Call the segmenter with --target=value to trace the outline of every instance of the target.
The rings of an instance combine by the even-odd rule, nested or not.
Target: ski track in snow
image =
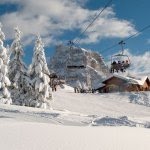
[[[53,110],[45,110],[32,108],[28,108],[20,106],[12,106],[0,105],[0,122],[3,122],[4,118],[6,120],[12,120],[32,122],[50,123],[60,125],[77,125],[79,126],[84,125],[88,125],[91,121],[92,123],[92,118],[93,117],[80,114],[67,111]]]
[[[70,91],[64,90],[60,90],[53,94],[55,99],[52,105],[53,109],[51,110],[46,110],[35,108],[31,108],[22,106],[8,105],[0,104],[0,149],[5,150],[150,150],[150,130],[147,128],[150,128],[150,108],[142,105],[130,103],[129,94],[124,94],[122,95],[118,93],[110,94],[77,94]]]
[[[0,122],[3,122],[5,120],[14,120],[28,122],[35,122],[48,123],[60,125],[81,126],[127,126],[134,127],[139,126],[149,128],[150,126],[150,108],[141,105],[135,104],[130,103],[129,97],[128,93],[123,95],[118,93],[110,94],[81,94],[73,93],[73,91],[61,90],[54,93],[53,92],[55,101],[53,103],[53,110],[45,110],[36,108],[32,108],[20,106],[16,106],[12,105],[11,106],[5,105],[0,105]],[[126,119],[120,119],[120,117],[124,117]]]

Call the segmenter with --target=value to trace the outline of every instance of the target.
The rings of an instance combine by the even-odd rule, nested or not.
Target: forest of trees
[[[11,45],[9,46],[4,46],[5,35],[2,30],[2,26],[0,23],[0,103],[8,104],[12,104],[24,106],[43,108],[51,108],[50,103],[52,99],[52,94],[51,89],[49,83],[49,77],[50,73],[48,68],[44,51],[44,45],[40,36],[36,36],[34,50],[33,58],[32,59],[32,63],[31,63],[28,68],[25,63],[23,61],[23,57],[24,53],[22,44],[21,39],[21,32],[17,26],[14,30],[14,39]]]

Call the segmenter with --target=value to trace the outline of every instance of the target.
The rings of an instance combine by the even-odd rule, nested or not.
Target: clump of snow
[[[107,117],[100,118],[96,118],[92,123],[93,126],[123,126],[136,127],[136,125],[139,124],[133,121],[129,120],[127,116],[125,116],[117,118],[106,116]]]
[[[129,99],[131,103],[133,103],[143,105],[150,107],[150,92],[133,92],[129,94]]]

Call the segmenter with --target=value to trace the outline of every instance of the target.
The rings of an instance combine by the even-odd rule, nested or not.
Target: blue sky
[[[11,43],[14,35],[13,28],[18,25],[23,32],[22,39],[24,45],[25,55],[25,61],[28,65],[31,61],[35,35],[40,33],[46,46],[45,50],[47,57],[52,56],[54,51],[55,45],[59,43],[63,43],[66,44],[68,40],[78,38],[79,33],[87,26],[90,20],[109,0],[44,0],[40,1],[34,0],[0,0],[0,20],[3,24],[3,29],[6,35],[7,39],[6,43]],[[108,59],[112,54],[117,52],[120,48],[119,46],[114,48],[107,51],[103,51],[105,49],[137,32],[142,28],[150,24],[149,14],[150,10],[150,0],[113,0],[111,6],[106,10],[104,12],[88,31],[81,37],[81,42],[79,46],[97,51],[103,55],[105,59]],[[126,43],[125,48],[129,50],[132,55],[143,55],[150,50],[150,28],[136,37],[131,39]]]
[[[135,27],[134,28],[138,31],[144,27],[148,25],[150,25],[150,20],[148,19],[148,15],[150,11],[149,9],[150,7],[150,1],[148,0],[124,0],[126,1],[119,0],[115,0],[114,2],[113,0],[113,5],[112,7],[114,10],[118,18],[127,20],[131,22]],[[137,54],[142,54],[150,49],[150,29],[149,29],[147,30],[146,30],[138,36],[136,38],[132,38],[132,39],[126,42],[125,48],[126,48],[130,49],[132,53]],[[110,38],[112,39],[106,38],[108,39],[103,39],[103,40],[91,46],[95,49],[102,49],[102,52],[106,48],[116,43],[122,39],[125,39],[123,38]],[[105,0],[100,1],[97,1],[95,4],[93,1],[89,1],[89,3],[87,3],[87,8],[89,4],[90,9],[93,9],[98,8],[98,5],[101,6],[101,2],[104,6]],[[103,53],[103,55],[109,55],[110,51],[115,52],[120,48],[119,45],[118,47],[111,49]],[[92,47],[90,46],[89,46],[90,48]]]

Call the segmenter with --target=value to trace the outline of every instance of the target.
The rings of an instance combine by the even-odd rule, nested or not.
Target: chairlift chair
[[[126,69],[130,67],[131,63],[130,59],[128,55],[120,54],[116,54],[118,55],[111,56],[111,73],[115,72],[113,71],[119,72],[117,71],[125,72]]]
[[[129,56],[124,54],[124,52],[123,45],[126,44],[122,41],[118,43],[121,45],[122,49],[122,53],[121,53],[111,56],[111,65],[110,72],[112,73],[122,71],[120,72],[125,72],[126,69],[130,67],[131,63]]]

